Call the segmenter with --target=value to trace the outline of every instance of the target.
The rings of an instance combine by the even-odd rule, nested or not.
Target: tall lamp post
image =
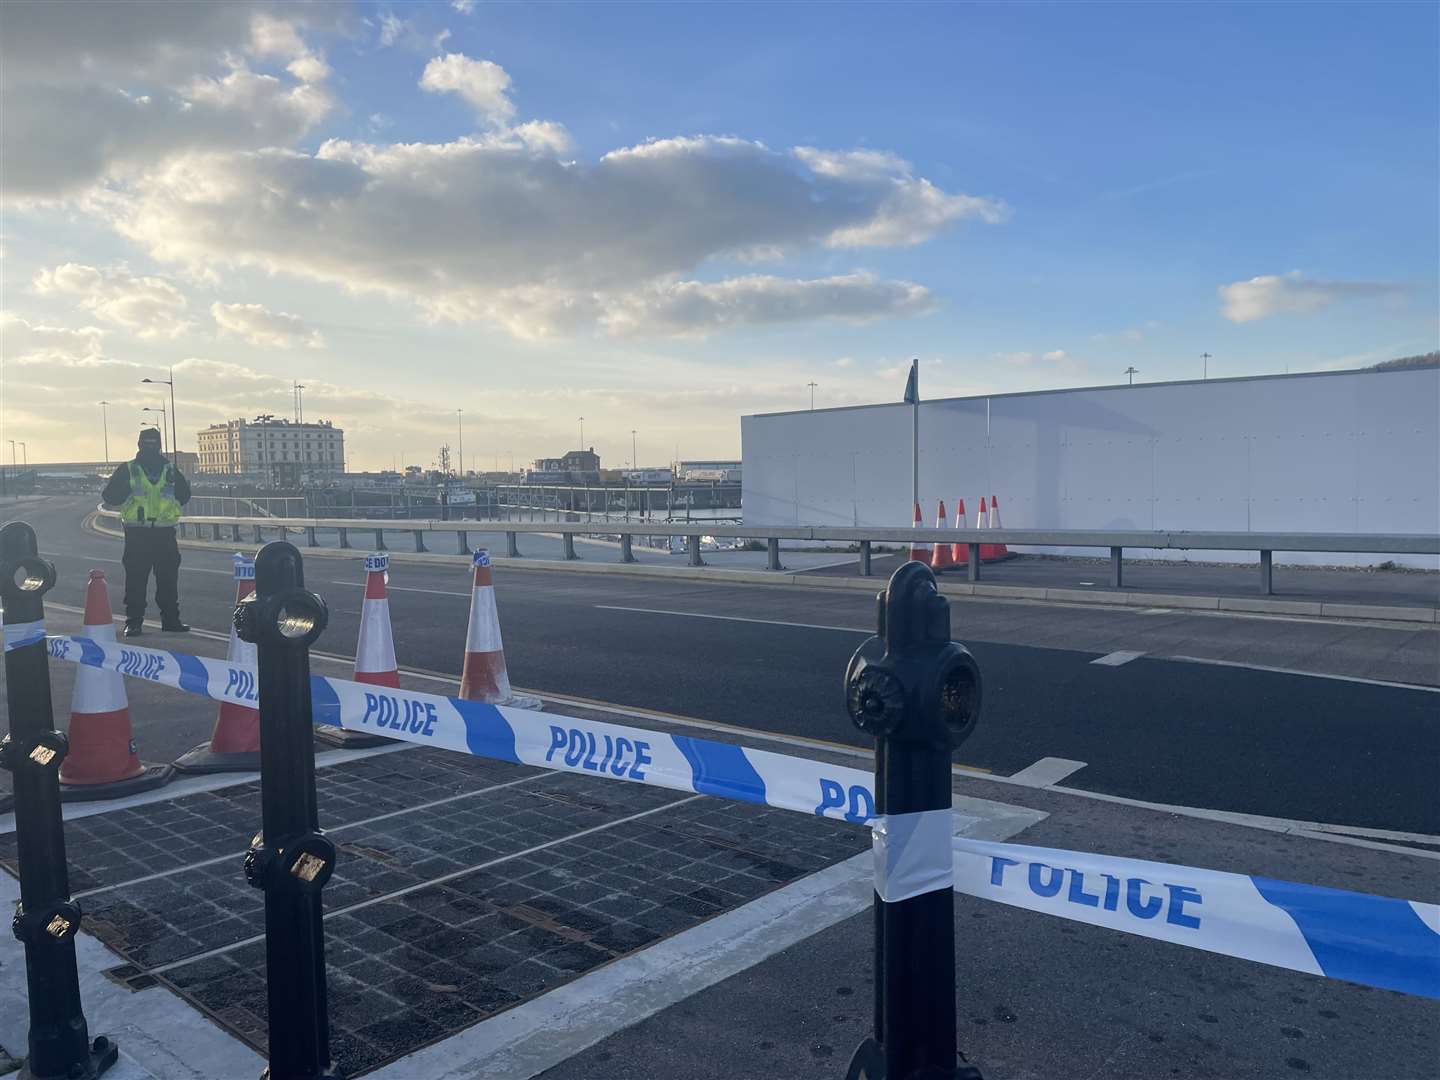
[[[1208,360],[1213,356],[1207,352],[1202,352],[1202,380],[1208,380]]]
[[[142,379],[142,383],[166,385],[170,388],[170,451],[178,454],[178,433],[175,421],[175,399],[173,377],[173,367],[166,371],[171,377],[166,380],[152,379],[148,378]]]
[[[814,392],[818,384],[813,381],[806,383],[810,390],[810,411],[814,411]]]
[[[143,407],[140,411],[147,413],[159,412],[161,416],[162,452],[168,453],[166,430],[166,411],[163,406],[159,408]]]
[[[1133,365],[1126,368],[1125,372],[1129,378],[1129,384],[1133,386],[1133,374],[1138,373],[1138,369],[1134,368]]]
[[[110,403],[106,400],[103,400],[98,403],[102,410],[102,432],[104,443],[104,457],[107,468],[110,460],[108,449],[108,417],[107,408]]]
[[[464,469],[463,442],[463,409],[456,408],[457,420],[457,437],[458,475],[463,482],[465,474]]]

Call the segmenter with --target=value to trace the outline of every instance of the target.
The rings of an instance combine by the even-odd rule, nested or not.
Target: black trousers
[[[126,574],[124,601],[127,621],[141,621],[146,611],[149,578],[153,569],[156,578],[155,601],[163,619],[179,619],[178,575],[181,559],[174,527],[139,527],[124,529],[125,539],[122,561]]]

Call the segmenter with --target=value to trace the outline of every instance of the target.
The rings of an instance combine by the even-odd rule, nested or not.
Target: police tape
[[[524,765],[658,786],[873,826],[877,893],[893,901],[948,886],[973,897],[1291,970],[1440,999],[1440,906],[1252,876],[1093,854],[952,837],[949,861],[936,857],[940,823],[952,830],[947,811],[876,817],[871,773],[721,742],[621,725],[317,676],[311,678],[313,719],[322,724]],[[226,661],[75,636],[36,637],[28,625],[23,644],[44,640],[51,657],[107,670],[212,699],[256,706],[256,670]]]

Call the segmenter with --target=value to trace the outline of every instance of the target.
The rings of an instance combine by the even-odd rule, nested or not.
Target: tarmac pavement
[[[870,1023],[868,843],[841,827],[790,814],[770,826],[750,808],[562,777],[406,749],[324,754],[322,819],[346,847],[327,899],[337,1038],[355,1069],[385,1078],[837,1077]],[[955,632],[973,646],[988,681],[983,727],[959,754],[955,783],[992,836],[1437,902],[1440,898],[1440,848],[1435,801],[1437,630],[1388,623],[1132,611],[955,599]],[[989,1077],[1433,1077],[1440,1004],[1265,967],[956,896],[961,1046]],[[609,703],[597,715],[867,768],[865,744],[840,713],[839,672],[873,618],[873,598],[836,591],[640,581],[505,569],[496,582],[513,681],[551,694],[550,711],[585,714],[580,696]],[[72,885],[95,916],[82,951],[92,1032],[117,1031],[140,1056],[126,1059],[119,1078],[254,1075],[258,1026],[254,949],[238,857],[258,818],[251,782],[183,781],[123,808],[70,804]],[[441,694],[457,670],[469,589],[462,570],[405,564],[391,570],[392,615],[407,684]],[[103,565],[119,600],[118,544],[77,532],[74,507],[26,506],[61,574],[47,621],[54,632],[75,629],[86,568]],[[147,634],[141,644],[222,656],[233,586],[224,552],[186,551],[182,588],[188,618],[209,635]],[[132,680],[128,685],[142,757],[166,760],[207,737],[214,704]],[[361,550],[353,563],[307,560],[308,583],[329,597],[333,616],[315,671],[343,676],[357,626]],[[740,833],[811,861],[736,892],[749,872],[709,864]],[[225,837],[197,838],[208,857],[166,850],[163,831],[199,807]],[[595,937],[650,910],[671,912],[650,940]],[[0,993],[20,994],[18,945],[0,943]],[[481,851],[523,833],[554,846],[527,855]],[[217,927],[187,908],[194,883],[233,926]],[[7,1010],[0,1047],[23,1051],[23,1010]],[[61,727],[74,666],[51,664]],[[613,877],[587,893],[581,869],[595,857]],[[172,911],[192,921],[160,933],[150,920]],[[685,865],[697,876],[681,890],[659,880]],[[597,827],[619,847],[563,837]],[[513,875],[478,868],[493,858],[510,859]],[[358,924],[367,910],[399,921]],[[495,969],[502,937],[510,963]]]

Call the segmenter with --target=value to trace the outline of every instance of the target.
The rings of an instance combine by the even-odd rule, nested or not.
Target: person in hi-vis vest
[[[176,526],[191,495],[189,482],[161,453],[162,438],[158,429],[148,428],[139,433],[137,456],[116,469],[101,494],[105,504],[119,507],[124,529],[123,565],[126,573],[124,596],[125,616],[124,637],[140,636],[147,602],[148,582],[152,568],[156,577],[155,600],[161,615],[161,630],[184,633],[190,629],[179,617],[178,574],[181,559],[176,537]]]

